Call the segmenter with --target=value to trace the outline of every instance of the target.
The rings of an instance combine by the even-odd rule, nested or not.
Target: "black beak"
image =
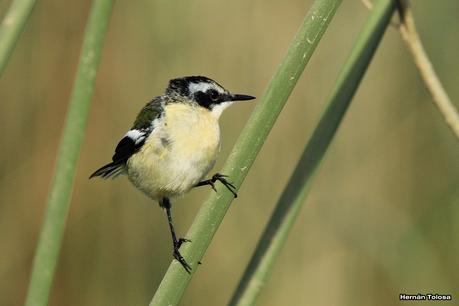
[[[249,95],[239,94],[235,94],[231,95],[231,101],[243,101],[255,99],[255,97]]]

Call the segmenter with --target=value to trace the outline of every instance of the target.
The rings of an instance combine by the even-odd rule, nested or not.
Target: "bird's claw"
[[[191,240],[184,238],[179,238],[177,242],[176,249],[178,250],[184,242],[191,242]]]
[[[229,176],[218,173],[215,173],[210,179],[199,182],[195,187],[210,185],[212,189],[216,192],[217,192],[215,185],[216,182],[219,181],[232,193],[235,198],[237,198],[236,187],[230,182],[226,179]]]
[[[234,198],[237,198],[236,187],[230,182],[226,179],[227,175],[219,174],[221,173],[215,173],[217,174],[213,175],[211,180],[209,180],[213,183],[211,185],[212,187],[216,192],[213,182],[214,183],[217,181],[219,181],[233,194]]]
[[[212,180],[208,182],[210,183],[209,184],[214,192],[217,192],[217,190],[215,186],[215,184]]]
[[[187,272],[188,273],[192,272],[191,271],[191,268],[179,251],[180,248],[183,243],[187,242],[191,242],[191,240],[189,239],[183,238],[179,238],[174,245],[173,257],[180,263]]]
[[[182,255],[180,253],[178,247],[174,247],[173,257],[179,262],[189,275],[190,273],[191,275],[191,270],[192,270],[190,266],[186,261]]]

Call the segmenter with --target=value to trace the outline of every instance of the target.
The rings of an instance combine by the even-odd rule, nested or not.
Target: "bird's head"
[[[166,95],[174,96],[178,96],[209,110],[218,118],[226,108],[236,101],[243,101],[255,99],[253,96],[242,94],[232,94],[215,81],[209,78],[202,76],[186,76],[188,77],[177,78],[170,81],[167,89],[166,90]]]

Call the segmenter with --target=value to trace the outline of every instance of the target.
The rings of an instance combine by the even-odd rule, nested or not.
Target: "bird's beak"
[[[231,95],[231,101],[243,101],[255,99],[255,97],[249,95],[241,94],[235,94]]]

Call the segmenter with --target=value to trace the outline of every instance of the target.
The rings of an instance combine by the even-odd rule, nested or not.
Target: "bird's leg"
[[[167,216],[170,230],[172,236],[173,244],[173,255],[176,260],[182,265],[185,270],[189,273],[191,272],[191,268],[189,265],[180,253],[179,249],[183,242],[190,242],[190,240],[183,238],[177,239],[172,219],[171,208],[171,204],[169,199],[167,198],[163,198],[161,205],[166,211]]]
[[[219,174],[221,173],[217,173],[213,175],[211,179],[209,179],[199,182],[195,187],[210,185],[212,189],[216,192],[215,183],[216,181],[220,181],[233,195],[236,199],[237,198],[236,187],[230,182],[226,179],[227,175]]]

